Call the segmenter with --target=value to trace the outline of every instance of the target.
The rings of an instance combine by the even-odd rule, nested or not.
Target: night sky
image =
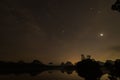
[[[111,59],[113,60],[119,58],[120,58],[120,13],[115,11],[111,10],[111,6],[115,3],[115,0],[0,0],[0,60],[9,61],[20,61],[18,60],[31,61],[37,59],[45,63],[51,62],[56,63],[62,62],[63,61],[67,61],[76,62],[80,59],[80,55],[83,54],[87,55],[88,54],[90,55],[97,60],[99,60],[103,61],[107,59]]]

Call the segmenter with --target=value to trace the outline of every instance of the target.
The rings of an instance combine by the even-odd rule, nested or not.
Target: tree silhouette
[[[117,0],[112,6],[112,10],[115,10],[120,12],[120,0]]]
[[[98,80],[96,79],[100,77],[102,73],[100,69],[100,65],[95,61],[94,61],[91,59],[85,59],[87,60],[83,60],[77,63],[76,66],[76,71],[78,74],[78,75],[83,77],[87,80]]]

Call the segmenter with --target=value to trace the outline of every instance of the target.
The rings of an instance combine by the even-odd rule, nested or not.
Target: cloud
[[[115,45],[117,46],[113,46],[109,48],[109,49],[113,51],[120,52],[120,45]]]

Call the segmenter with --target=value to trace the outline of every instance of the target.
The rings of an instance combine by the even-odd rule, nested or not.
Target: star
[[[66,31],[62,30],[62,34],[63,33]]]
[[[97,11],[98,14],[102,13],[102,11]]]
[[[101,38],[103,36],[105,35],[102,33],[100,33]]]

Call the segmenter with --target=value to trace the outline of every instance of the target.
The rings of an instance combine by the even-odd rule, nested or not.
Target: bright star
[[[105,35],[102,33],[100,33],[101,38],[103,36]]]

